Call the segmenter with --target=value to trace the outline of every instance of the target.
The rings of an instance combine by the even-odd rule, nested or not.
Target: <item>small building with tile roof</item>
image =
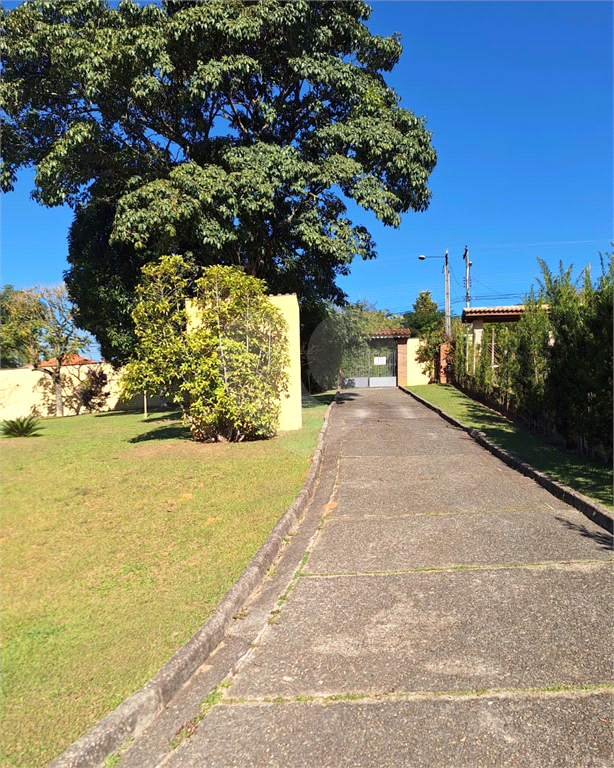
[[[473,340],[474,346],[481,344],[484,323],[508,323],[517,322],[522,316],[524,312],[524,305],[515,305],[511,306],[501,306],[472,308],[468,307],[463,309],[462,316],[462,322],[472,324]],[[549,312],[549,306],[545,304],[541,307]]]

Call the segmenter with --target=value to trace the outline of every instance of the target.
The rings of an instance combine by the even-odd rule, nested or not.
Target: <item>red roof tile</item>
[[[472,320],[480,319],[486,322],[511,322],[520,319],[524,311],[524,305],[515,305],[511,306],[503,306],[472,308],[464,308],[462,312],[462,322],[472,322]],[[544,303],[543,308],[549,311],[549,306]]]
[[[75,365],[87,365],[98,364],[97,361],[74,354],[73,355],[69,355],[64,358],[61,364],[62,366]],[[49,360],[38,362],[36,367],[55,367],[57,364],[57,358],[54,357]]]
[[[410,329],[402,328],[400,329],[382,329],[381,331],[375,332],[371,334],[371,338],[409,338],[411,335]]]

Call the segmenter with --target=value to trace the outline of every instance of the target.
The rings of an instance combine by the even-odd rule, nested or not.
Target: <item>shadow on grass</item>
[[[614,540],[612,535],[605,533],[590,531],[583,525],[576,524],[558,516],[555,518],[569,529],[578,533],[582,536],[593,540],[600,545],[603,550],[613,550]]]
[[[174,439],[187,440],[191,440],[189,427],[178,424],[172,425],[159,427],[148,431],[129,439],[128,442],[135,443],[145,442],[155,440],[169,440]]]
[[[306,409],[327,405],[334,400],[334,394],[327,393],[313,394],[303,393],[302,398],[302,407]]]
[[[469,417],[492,441],[526,461],[537,469],[545,472],[553,477],[608,506],[612,507],[611,480],[611,468],[606,464],[566,451],[539,437],[528,433],[470,400],[465,406]]]
[[[110,411],[101,413],[96,413],[93,415],[97,418],[104,418],[121,416],[139,414],[144,415],[142,408],[138,408],[134,409],[130,409]],[[161,414],[157,419],[172,418],[180,418],[182,413],[173,411],[172,412],[167,408],[158,407],[149,409],[149,414],[157,413]],[[148,416],[146,421],[152,421],[157,420]]]
[[[148,423],[151,423],[169,421],[178,421],[182,419],[182,414],[180,410],[175,411],[163,411],[157,417],[148,416],[147,419],[143,419]]]

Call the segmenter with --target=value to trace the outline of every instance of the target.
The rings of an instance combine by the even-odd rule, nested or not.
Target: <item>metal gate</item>
[[[351,360],[345,362],[343,369],[343,383],[345,388],[378,387],[397,387],[397,353],[396,344],[390,345],[372,346],[361,349],[352,355]]]

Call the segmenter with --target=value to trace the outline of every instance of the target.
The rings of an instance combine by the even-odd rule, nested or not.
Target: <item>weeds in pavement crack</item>
[[[310,555],[310,551],[307,551],[303,557],[298,567],[285,591],[278,600],[278,606],[281,606],[287,600],[290,593],[296,581],[301,574],[302,570],[307,562]]]
[[[102,768],[113,768],[121,761],[122,757],[122,753],[131,745],[135,738],[129,738],[114,752],[108,755],[104,763]]]
[[[211,691],[200,704],[200,713],[192,719],[185,722],[175,733],[169,744],[171,750],[176,749],[184,740],[192,736],[196,733],[199,724],[215,705],[221,702],[223,694],[223,690],[231,685],[232,681],[230,678],[226,678]]]

